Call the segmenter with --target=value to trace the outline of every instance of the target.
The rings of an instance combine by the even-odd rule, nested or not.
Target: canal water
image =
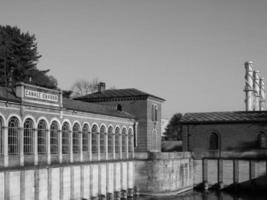
[[[263,195],[255,194],[243,195],[241,194],[235,195],[224,192],[201,192],[194,191],[174,196],[158,197],[138,197],[137,200],[267,200],[267,195],[261,194]]]

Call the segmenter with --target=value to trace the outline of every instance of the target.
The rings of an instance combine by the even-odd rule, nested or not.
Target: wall
[[[207,124],[199,125],[201,124],[193,125],[183,125],[183,148],[185,151],[200,152],[204,152],[209,150],[209,137],[212,132],[215,132],[219,137],[219,142],[220,150],[225,151],[246,151],[258,148],[258,142],[257,144],[258,136],[262,130],[266,132],[267,124],[261,123],[229,123],[227,124]]]
[[[0,199],[19,200],[59,200],[67,199],[65,200],[74,199],[89,199],[93,197],[104,196],[108,194],[112,194],[116,191],[117,192],[127,191],[128,189],[132,190],[134,186],[133,173],[134,169],[134,165],[133,161],[115,162],[102,163],[59,166],[50,166],[46,168],[29,168],[0,171]]]
[[[187,190],[192,189],[193,183],[193,161],[191,158],[191,154],[189,153],[175,152],[177,153],[136,153],[135,156],[136,159],[135,164],[135,184],[140,194],[158,195],[175,194]]]

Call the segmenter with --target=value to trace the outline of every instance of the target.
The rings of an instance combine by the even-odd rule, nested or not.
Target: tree
[[[167,138],[174,139],[182,140],[180,139],[182,139],[181,132],[181,125],[180,121],[182,117],[182,114],[181,113],[177,113],[173,115],[168,124],[165,130],[165,135],[166,133]]]
[[[73,97],[77,97],[92,93],[97,91],[99,82],[98,79],[93,79],[92,81],[82,80],[77,80],[73,85],[71,88],[72,93],[71,96]]]
[[[32,82],[45,87],[53,88],[57,88],[57,83],[54,78],[50,78],[47,74],[48,70],[41,71],[37,69],[37,65],[38,61],[41,56],[37,50],[37,44],[36,40],[35,35],[31,35],[29,32],[23,33],[17,26],[13,27],[8,25],[4,26],[0,26],[0,80],[2,80],[0,83],[2,85],[9,86],[13,87],[16,82],[25,82],[27,83]]]

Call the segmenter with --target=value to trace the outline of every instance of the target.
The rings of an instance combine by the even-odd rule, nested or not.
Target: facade
[[[119,89],[105,90],[105,83],[100,83],[98,90],[98,92],[77,98],[78,100],[111,106],[118,111],[122,113],[125,112],[129,113],[135,117],[136,123],[135,147],[136,152],[161,152],[161,105],[165,100],[158,97],[133,88],[129,89]]]
[[[222,112],[200,113],[186,113],[181,120],[182,126],[183,148],[184,151],[191,151],[195,153],[207,152],[211,152],[230,151],[240,152],[254,150],[261,150],[267,148],[267,111],[252,111],[250,112]]]

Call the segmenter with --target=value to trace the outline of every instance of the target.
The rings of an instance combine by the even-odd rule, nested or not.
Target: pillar
[[[38,165],[38,134],[37,129],[34,129],[33,131],[34,145],[33,143],[34,153],[34,165]]]
[[[250,160],[250,164],[249,162],[250,166],[249,165],[250,173],[250,180],[255,179],[255,174],[256,176],[255,171],[255,161],[254,160]]]
[[[59,131],[58,134],[58,149],[59,163],[62,163],[62,131]]]
[[[8,167],[9,163],[7,162],[9,162],[8,151],[8,127],[3,127],[3,133],[2,138],[3,142],[2,146],[3,144],[3,148],[4,162],[4,167]]]
[[[18,135],[19,139],[19,144],[20,144],[19,148],[20,162],[20,166],[24,166],[24,130],[21,126],[18,131],[19,133],[19,137]]]
[[[113,148],[112,146],[113,159],[116,159],[116,157],[115,154],[116,156],[115,145],[116,145],[115,140],[116,138],[115,133],[112,133],[112,144]]]
[[[87,133],[89,134],[88,137],[88,145],[89,157],[89,161],[93,160],[92,159],[92,136],[91,132]]]
[[[239,161],[237,160],[233,160],[233,164],[234,172],[233,170],[234,175],[233,173],[234,177],[233,175],[234,179],[233,181],[234,183],[235,184],[239,183]]]
[[[69,148],[70,146],[69,151],[69,155],[70,163],[74,162],[73,161],[73,132],[71,131],[69,131]]]
[[[83,162],[83,135],[81,131],[79,134],[79,138],[80,152],[79,151],[80,157],[80,161]]]
[[[107,132],[103,133],[105,134],[105,160],[108,160],[108,133]]]
[[[46,132],[47,134],[45,135],[47,135],[46,139],[47,139],[46,145],[47,155],[47,163],[50,164],[51,164],[51,147],[50,149],[51,142],[50,144],[51,140],[50,142],[50,135],[51,137],[50,133],[50,129],[49,128]]]
[[[120,146],[119,151],[119,158],[122,159],[122,135],[123,134],[119,133],[119,148]]]
[[[100,132],[98,132],[97,135],[97,160],[101,160],[101,155],[100,152],[101,154],[100,147]]]

